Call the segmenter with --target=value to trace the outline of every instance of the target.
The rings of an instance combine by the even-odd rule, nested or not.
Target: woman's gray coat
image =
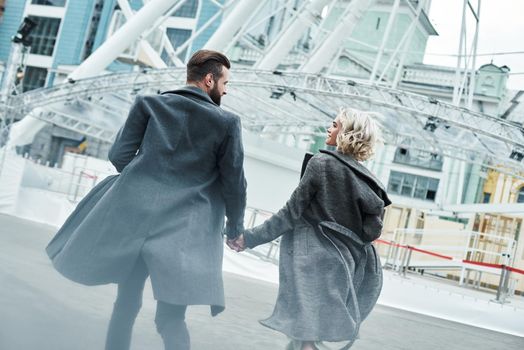
[[[235,237],[243,231],[243,221],[246,199],[246,182],[244,177],[240,119],[233,114],[222,110],[200,88],[188,87],[154,96],[138,96],[123,127],[119,132],[109,154],[109,158],[120,174],[108,178],[94,188],[80,203],[48,246],[47,251],[56,269],[71,280],[88,285],[117,283],[126,279],[141,253],[148,267],[155,298],[168,303],[187,305],[195,304],[212,305],[214,314],[224,308],[222,269],[224,215],[228,218],[226,232],[229,237]]]
[[[280,280],[278,297],[272,316],[260,323],[298,340],[338,342],[343,341],[352,341],[356,338],[360,324],[374,306],[382,288],[382,272],[378,256],[371,242],[381,234],[383,210],[390,202],[382,185],[365,167],[351,157],[338,152],[322,151],[309,161],[304,175],[290,199],[280,211],[261,225],[244,233],[246,247],[253,247],[272,240],[283,234],[280,245]]]

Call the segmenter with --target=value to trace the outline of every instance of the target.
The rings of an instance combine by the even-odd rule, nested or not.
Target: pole
[[[21,43],[13,43],[11,47],[11,51],[8,60],[4,73],[0,90],[0,102],[5,103],[9,96],[12,94],[16,79],[16,76],[18,68],[21,64],[23,49],[24,45]]]
[[[408,252],[407,253],[407,257],[404,264],[403,271],[403,276],[406,277],[406,275],[408,268],[410,264],[412,254],[412,250],[411,247],[408,246],[407,248]]]
[[[469,0],[463,0],[462,21],[460,33],[460,37],[456,68],[454,81],[453,100],[453,104],[459,106],[460,104],[459,84],[462,59],[462,51],[463,43],[465,39],[466,21],[466,7]]]
[[[509,276],[509,274],[507,270],[505,265],[502,265],[501,275],[500,276],[499,285],[497,291],[495,302],[503,304],[505,301],[507,292],[506,292]]]
[[[478,0],[478,5],[476,15],[476,21],[475,32],[473,42],[473,60],[470,72],[470,81],[468,93],[468,98],[467,105],[468,109],[471,109],[473,105],[473,97],[475,86],[475,77],[476,61],[478,41],[480,16],[481,0]]]
[[[392,88],[397,88],[403,68],[408,49],[408,46],[412,39],[413,34],[418,23],[422,12],[423,7],[425,3],[425,0],[419,0],[416,14],[412,24],[408,30],[407,37],[403,45],[403,48],[395,75],[392,84]]]
[[[463,255],[462,260],[464,260],[468,259],[468,251],[470,251],[471,237],[473,233],[472,231],[469,231],[467,237],[466,243],[465,246],[465,250]],[[464,282],[466,269],[464,265],[462,265],[460,277],[459,282],[459,286],[465,285],[464,284]],[[472,258],[473,257],[469,257],[470,261]]]
[[[390,32],[398,11],[400,0],[395,0],[391,11],[389,17],[387,25],[385,31],[384,36],[382,40],[381,45],[377,54],[369,81],[373,82],[376,76],[385,47],[389,38]]]

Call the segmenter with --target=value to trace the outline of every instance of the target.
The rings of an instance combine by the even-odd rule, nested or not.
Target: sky
[[[477,68],[484,64],[492,62],[499,66],[506,65],[511,69],[508,84],[509,89],[524,89],[524,0],[481,0],[480,21],[477,54],[501,52],[522,52],[519,54],[478,56],[476,62]],[[463,0],[432,0],[428,16],[440,36],[432,36],[428,41],[424,63],[429,64],[442,65],[455,67],[457,63],[457,58],[449,56],[435,56],[430,54],[451,54],[456,55],[458,51],[462,16],[461,18]],[[469,10],[467,14],[468,52],[474,37],[474,18]],[[471,5],[476,9],[478,0],[470,0]]]

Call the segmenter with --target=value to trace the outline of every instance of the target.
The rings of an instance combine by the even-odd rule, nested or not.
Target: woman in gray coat
[[[283,208],[263,224],[245,232],[237,239],[228,241],[229,246],[238,251],[268,242],[282,235],[280,249],[280,280],[278,297],[272,316],[260,322],[265,326],[286,334],[292,340],[287,349],[348,349],[357,337],[360,324],[375,305],[382,286],[382,274],[379,258],[371,242],[381,235],[383,208],[391,203],[382,184],[360,163],[372,156],[379,133],[378,127],[369,114],[348,109],[342,109],[329,129],[326,143],[337,147],[337,151],[322,151],[310,159],[299,185]]]

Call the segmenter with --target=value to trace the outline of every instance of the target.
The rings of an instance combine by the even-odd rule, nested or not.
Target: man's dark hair
[[[187,65],[187,82],[197,82],[202,80],[208,73],[212,73],[215,81],[217,81],[222,75],[222,66],[225,66],[229,70],[231,66],[229,59],[223,54],[217,51],[205,50],[199,50],[193,54]]]

